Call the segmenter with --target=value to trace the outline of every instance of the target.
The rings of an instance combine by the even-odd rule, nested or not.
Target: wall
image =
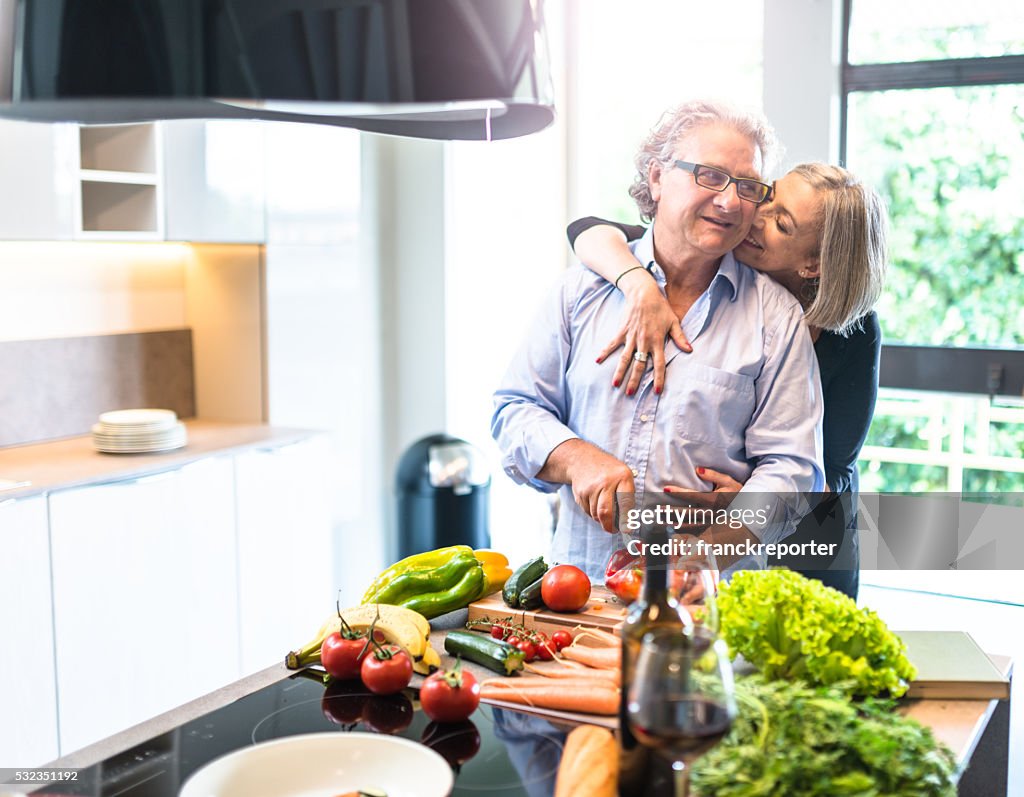
[[[797,163],[815,160],[836,163],[838,158],[838,109],[841,0],[771,0],[764,5],[763,109],[786,148],[778,174],[782,174]]]
[[[87,433],[98,412],[130,406],[157,405],[175,409],[183,417],[256,422],[263,420],[261,266],[260,247],[249,245],[223,246],[160,243],[0,242],[0,345],[6,367],[0,404],[5,413],[0,445],[20,444],[37,440]]]

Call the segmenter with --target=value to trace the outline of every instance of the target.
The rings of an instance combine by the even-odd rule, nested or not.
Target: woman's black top
[[[862,318],[858,327],[846,337],[823,329],[814,345],[818,360],[824,405],[823,430],[824,463],[826,482],[834,495],[821,503],[817,509],[805,518],[786,542],[828,542],[842,540],[838,555],[827,570],[804,570],[796,560],[780,562],[856,597],[859,579],[859,556],[856,515],[858,481],[857,460],[867,435],[876,403],[881,336],[877,313],[871,312]],[[619,228],[630,241],[641,237],[646,230],[642,226],[621,224],[587,216],[573,222],[567,229],[570,244],[574,245],[579,234],[593,226],[604,224]]]

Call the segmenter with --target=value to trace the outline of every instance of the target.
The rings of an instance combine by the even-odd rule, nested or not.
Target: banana
[[[413,667],[415,672],[424,675],[428,675],[441,666],[441,660],[439,654],[428,643],[420,660],[414,662]]]
[[[418,662],[429,648],[429,623],[418,613],[402,607],[372,604],[367,604],[342,611],[342,616],[353,631],[367,631],[376,621],[375,630],[383,635],[386,642],[398,645],[409,654],[414,663]],[[286,667],[296,669],[319,662],[320,649],[325,638],[331,634],[340,631],[341,621],[336,612],[327,618],[315,637],[298,650],[290,652],[286,658]]]
[[[413,624],[424,641],[430,636],[430,626],[425,617],[417,612],[404,607],[384,604],[365,604],[344,610],[342,614],[349,625],[355,630],[365,629],[377,618],[379,610],[378,630],[386,622],[394,622],[400,624]],[[336,615],[332,620],[336,630],[340,623]]]

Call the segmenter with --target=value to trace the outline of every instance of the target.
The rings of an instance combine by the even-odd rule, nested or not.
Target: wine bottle
[[[621,687],[619,718],[620,766],[619,791],[620,797],[639,797],[645,793],[651,773],[650,752],[637,739],[631,730],[628,718],[628,692],[644,635],[655,628],[678,627],[680,635],[693,624],[688,613],[679,604],[668,588],[668,531],[665,527],[649,526],[640,530],[645,563],[643,584],[640,597],[631,607],[622,625]]]

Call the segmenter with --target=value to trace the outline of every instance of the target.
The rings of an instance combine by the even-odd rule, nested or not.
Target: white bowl
[[[376,734],[352,732],[328,732],[292,736],[260,743],[228,754],[207,764],[196,771],[185,783],[178,797],[333,797],[361,789],[377,789],[392,797],[446,797],[453,789],[454,779],[450,767],[440,755],[424,745],[402,738]]]

